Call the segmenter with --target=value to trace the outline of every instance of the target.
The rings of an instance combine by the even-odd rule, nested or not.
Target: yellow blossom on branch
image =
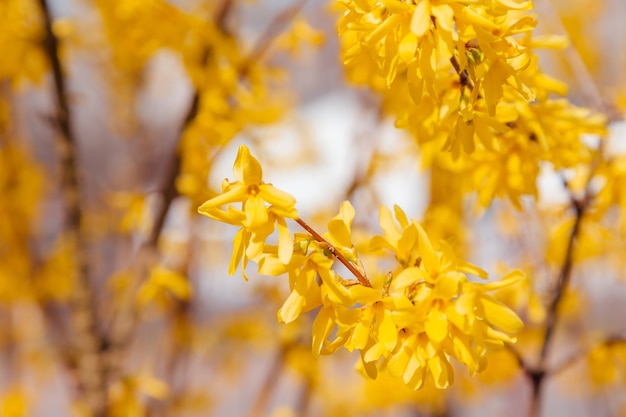
[[[398,268],[370,281],[353,243],[351,227],[356,213],[349,201],[342,202],[339,213],[328,222],[328,233],[320,234],[298,217],[292,197],[263,182],[261,166],[245,146],[241,146],[234,165],[237,182],[224,181],[221,194],[203,204],[198,211],[210,218],[242,227],[234,239],[234,250],[229,272],[233,273],[242,256],[245,270],[247,259],[257,261],[259,273],[275,276],[288,275],[291,292],[277,313],[280,322],[291,323],[304,312],[319,308],[312,326],[312,349],[314,355],[331,354],[342,348],[360,353],[362,369],[373,379],[383,368],[413,389],[418,389],[431,380],[437,388],[447,388],[454,380],[452,358],[466,366],[471,374],[485,369],[487,352],[515,342],[513,335],[524,327],[521,320],[512,310],[487,293],[513,284],[524,276],[520,271],[513,272],[500,281],[483,284],[471,281],[468,274],[486,278],[487,274],[482,269],[458,259],[451,247],[443,242],[439,250],[435,248],[421,225],[408,217],[398,206],[394,208],[399,227],[388,209],[381,208],[380,222],[385,235],[372,238],[371,248],[377,255],[389,249],[399,264]],[[293,218],[308,233],[299,233],[292,239],[286,227],[285,218]],[[274,223],[279,223],[279,247],[265,244],[265,240],[274,230]],[[346,279],[333,266],[338,259],[356,279]],[[219,208],[228,203],[227,211]],[[230,205],[241,203],[240,209]]]
[[[255,259],[262,253],[265,240],[274,230],[277,224],[279,236],[279,257],[284,263],[288,263],[293,250],[293,244],[286,225],[285,218],[297,218],[297,211],[295,207],[295,199],[290,195],[262,181],[262,168],[257,159],[251,155],[249,149],[242,145],[239,149],[233,168],[237,181],[229,182],[226,178],[222,184],[222,193],[206,202],[199,207],[198,212],[208,217],[241,227],[235,238],[235,246],[228,273],[233,274],[242,257],[244,270],[248,258]],[[240,209],[229,205],[227,210],[222,210],[220,206],[241,203]]]

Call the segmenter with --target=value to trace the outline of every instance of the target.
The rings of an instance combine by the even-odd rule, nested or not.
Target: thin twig
[[[274,18],[259,37],[249,56],[245,61],[246,63],[259,61],[267,52],[278,34],[288,25],[304,6],[308,0],[299,0],[299,1],[287,7],[278,14]],[[245,63],[245,67],[241,70],[241,74],[245,75],[250,66]]]
[[[555,375],[562,372],[588,355],[592,350],[601,346],[605,346],[609,347],[618,344],[622,343],[626,343],[626,339],[621,336],[613,336],[608,338],[598,343],[594,344],[579,352],[566,359],[562,362],[553,368],[550,372],[551,375]]]
[[[373,287],[367,277],[362,274],[353,264],[346,259],[342,253],[300,218],[294,220],[304,229],[310,234],[311,234],[316,241],[325,245],[329,252],[338,260],[356,277],[360,284],[366,287]]]
[[[581,201],[572,198],[572,205],[575,209],[576,217],[567,244],[566,254],[560,271],[557,285],[554,297],[548,308],[544,333],[543,341],[540,352],[539,363],[536,369],[527,372],[532,384],[532,394],[529,416],[537,416],[541,403],[542,386],[546,376],[550,374],[546,370],[546,361],[559,316],[558,311],[562,298],[567,291],[570,283],[573,263],[574,244],[579,234],[582,221],[585,210],[589,202],[589,198],[585,198]]]
[[[544,363],[546,358],[558,319],[558,308],[563,296],[568,289],[571,278],[572,267],[573,263],[574,243],[578,236],[584,213],[587,203],[579,200],[573,199],[572,206],[574,207],[576,217],[567,243],[567,247],[564,261],[560,272],[555,295],[548,309],[544,334],[543,342],[540,354],[540,363]]]
[[[78,278],[72,302],[72,319],[75,332],[77,354],[79,383],[94,416],[101,417],[106,415],[108,391],[107,386],[106,343],[99,331],[99,327],[95,294],[89,280],[90,276],[88,262],[85,250],[87,244],[82,228],[83,215],[80,199],[80,185],[77,142],[72,126],[70,109],[59,54],[59,42],[52,29],[52,17],[46,0],[38,0],[42,14],[45,36],[43,40],[43,47],[51,66],[54,84],[54,94],[56,105],[55,125],[59,132],[59,156],[61,160],[62,178],[62,186],[66,208],[66,231],[70,236],[75,247],[74,252]]]
[[[265,410],[269,402],[271,396],[276,386],[285,366],[286,356],[292,346],[288,344],[280,347],[271,366],[263,384],[253,404],[248,417],[261,417],[265,415]]]
[[[574,45],[569,45],[563,52],[566,59],[569,64],[584,97],[589,106],[595,110],[607,114],[611,119],[618,117],[615,111],[611,112],[609,107],[593,78],[588,68],[578,50]],[[569,36],[569,33],[551,0],[545,0],[534,3],[537,9],[543,9],[550,17],[559,32]]]
[[[171,159],[166,165],[167,171],[164,179],[161,193],[162,197],[162,201],[156,216],[150,235],[145,244],[150,247],[156,247],[164,226],[167,215],[174,200],[179,194],[176,185],[176,180],[180,172],[181,166],[181,157],[178,145],[183,134],[196,118],[199,110],[200,98],[200,90],[196,89],[193,95],[186,115],[181,128],[181,132]],[[224,0],[216,14],[215,20],[217,28],[224,34],[228,34],[227,22],[229,14],[233,6],[233,0]],[[204,67],[211,56],[211,48],[207,48],[202,54],[201,63]]]
[[[467,87],[469,90],[473,90],[474,86],[473,82],[469,77],[468,71],[465,69],[461,70],[460,64],[455,56],[450,57],[450,61],[455,71],[459,75],[460,83],[461,87]]]

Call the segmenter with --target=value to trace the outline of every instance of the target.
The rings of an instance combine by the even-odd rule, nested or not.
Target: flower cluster
[[[296,24],[280,36],[281,30],[272,31],[272,36],[262,37],[265,43],[250,47],[242,36],[229,26],[229,17],[237,2],[209,2],[201,14],[194,10],[176,6],[165,0],[136,1],[132,0],[96,0],[114,66],[109,76],[115,78],[116,87],[113,98],[128,106],[127,94],[138,88],[142,73],[158,51],[169,51],[180,57],[182,66],[195,90],[194,102],[189,110],[178,148],[180,155],[180,172],[176,184],[178,192],[199,204],[213,193],[207,189],[206,180],[214,158],[236,134],[247,128],[277,121],[285,110],[285,97],[277,91],[280,74],[261,61],[273,42],[283,40],[288,35],[293,35],[290,48],[295,50],[298,43],[306,42],[314,36],[314,32],[302,22]],[[120,117],[129,112],[121,111]]]
[[[318,309],[312,327],[312,348],[315,355],[330,354],[343,347],[350,351],[359,351],[362,367],[368,376],[375,378],[379,369],[387,369],[392,376],[399,377],[411,388],[418,389],[431,379],[437,388],[447,388],[453,381],[452,358],[466,366],[472,374],[485,368],[487,351],[515,342],[513,334],[521,330],[523,323],[514,312],[491,296],[489,292],[512,284],[523,276],[520,272],[513,272],[500,281],[483,284],[469,279],[468,274],[486,278],[484,270],[456,258],[453,250],[444,241],[437,250],[420,224],[408,218],[399,207],[395,207],[396,223],[389,209],[381,208],[380,223],[385,235],[372,237],[370,244],[370,255],[387,259],[392,254],[399,266],[385,274],[377,274],[371,281],[352,241],[351,226],[356,213],[349,202],[342,203],[340,211],[328,224],[328,232],[321,236],[297,216],[292,197],[263,182],[261,166],[245,146],[240,146],[234,166],[237,182],[223,181],[223,193],[208,201],[199,208],[199,212],[213,219],[241,227],[236,236],[229,273],[233,273],[242,257],[244,271],[249,258],[258,263],[258,272],[267,275],[288,275],[291,292],[277,313],[279,321],[287,323],[294,321],[303,313]],[[286,218],[294,219],[309,233],[296,233],[292,240],[286,225]],[[279,242],[278,247],[266,244],[266,240],[275,229],[278,224]],[[333,266],[338,259],[352,274],[353,278],[346,278]],[[241,203],[240,209],[231,205]]]
[[[247,147],[240,146],[234,166],[234,171],[237,181],[231,182],[225,179],[222,184],[222,193],[204,203],[199,209],[200,213],[216,220],[241,227],[235,238],[235,246],[229,268],[230,275],[234,273],[240,261],[242,261],[242,271],[245,277],[245,268],[249,259],[255,260],[262,255],[267,237],[272,234],[277,225],[279,235],[278,256],[283,263],[289,263],[293,250],[293,244],[287,228],[285,218],[297,218],[297,212],[295,208],[295,199],[288,194],[262,181],[262,169],[257,159],[251,155]],[[241,203],[241,209],[230,206],[224,211],[220,206],[233,203]]]
[[[382,96],[384,109],[395,117],[397,126],[409,131],[423,150],[422,160],[429,166],[437,166],[442,174],[462,180],[464,192],[479,190],[479,202],[487,207],[495,197],[507,197],[519,208],[522,195],[537,196],[536,180],[542,162],[547,161],[558,169],[588,162],[591,152],[580,139],[583,133],[603,133],[605,120],[564,100],[550,97],[566,94],[567,86],[540,72],[534,49],[541,47],[563,47],[565,42],[555,37],[533,38],[531,33],[537,22],[528,12],[533,4],[526,0],[441,1],[437,0],[341,0],[345,11],[339,22],[339,31],[343,44],[343,57],[348,77],[354,83],[368,85]]]
[[[37,82],[48,69],[47,61],[39,44],[43,38],[43,30],[40,17],[40,12],[35,1],[31,0],[8,0],[0,3],[0,26],[2,30],[0,34],[0,48],[3,52],[3,58],[0,63],[0,82],[7,80],[15,85],[25,79]]]

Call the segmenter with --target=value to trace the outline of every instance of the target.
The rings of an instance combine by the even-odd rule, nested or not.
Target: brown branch
[[[589,200],[581,201],[573,199],[571,204],[575,210],[575,221],[573,226],[567,243],[567,247],[564,261],[560,272],[555,295],[548,309],[544,334],[543,342],[540,354],[540,363],[544,363],[546,359],[550,345],[558,319],[558,308],[563,296],[568,289],[571,277],[573,261],[574,243],[578,236],[584,213]]]
[[[621,118],[621,114],[615,109],[608,104],[593,78],[584,60],[575,46],[571,44],[562,52],[571,69],[585,99],[589,106],[595,110],[606,114],[610,120],[616,120]],[[557,30],[571,38],[559,14],[551,0],[543,0],[535,3],[535,7],[538,11],[542,9],[551,19]]]
[[[460,65],[456,57],[452,56],[450,59],[450,61],[457,74],[459,75],[461,87],[466,87],[470,89],[468,90],[473,90],[474,86],[469,76],[467,69],[461,70]]]
[[[326,246],[330,253],[346,267],[357,279],[360,284],[366,287],[373,287],[367,277],[360,272],[353,264],[346,259],[342,253],[300,218],[294,220],[304,229],[318,242]]]
[[[536,369],[527,372],[532,384],[532,391],[533,393],[531,401],[530,416],[536,416],[540,408],[542,391],[541,388],[546,376],[552,374],[546,368],[546,361],[559,317],[559,305],[570,284],[573,263],[574,247],[575,242],[578,237],[585,212],[591,201],[589,186],[593,173],[593,169],[587,179],[587,183],[584,196],[580,199],[573,197],[571,205],[575,212],[575,220],[568,241],[564,260],[559,275],[554,297],[548,308],[544,333],[543,341],[540,352],[539,363]],[[593,168],[597,164],[592,164]]]
[[[42,14],[45,36],[43,40],[43,48],[51,66],[54,84],[54,95],[56,103],[55,125],[59,132],[59,154],[62,173],[62,187],[66,208],[66,231],[72,240],[78,277],[71,304],[72,310],[72,321],[75,334],[75,347],[77,354],[77,372],[79,383],[94,416],[101,417],[106,415],[108,393],[107,384],[107,367],[105,357],[106,344],[100,334],[95,294],[90,282],[90,272],[85,250],[87,242],[82,229],[83,215],[80,199],[80,182],[78,160],[78,147],[76,137],[72,128],[70,108],[59,53],[59,42],[52,30],[52,17],[46,0],[38,0]]]
[[[200,90],[196,89],[191,100],[188,110],[183,122],[178,140],[176,142],[176,148],[173,153],[171,158],[166,167],[167,171],[164,179],[161,194],[163,200],[155,217],[155,220],[150,235],[145,244],[150,247],[156,247],[164,226],[167,215],[172,204],[175,198],[179,195],[176,186],[176,180],[180,172],[181,166],[181,157],[178,145],[182,136],[186,129],[190,126],[197,116],[200,102]],[[228,34],[227,20],[233,6],[233,0],[224,0],[216,14],[215,21],[218,28],[223,34]],[[211,48],[207,48],[202,52],[201,65],[206,65],[211,55]]]
[[[580,360],[588,355],[590,351],[601,346],[605,346],[610,347],[622,343],[626,343],[626,339],[622,336],[613,336],[607,338],[604,340],[591,346],[589,346],[584,350],[573,355],[562,362],[556,366],[550,371],[550,375],[555,375],[567,369],[574,364]]]
[[[288,25],[304,6],[308,0],[299,0],[299,1],[287,7],[278,14],[274,18],[259,37],[249,56],[245,61],[246,63],[260,60],[267,52],[278,34]],[[246,64],[242,70],[242,74],[246,74],[249,67],[250,66]]]
[[[269,371],[253,404],[248,417],[261,417],[265,415],[265,410],[269,402],[271,394],[272,394],[284,369],[287,354],[292,346],[289,344],[281,346],[277,353]]]
[[[146,244],[155,247],[161,234],[169,209],[174,199],[179,195],[175,184],[181,168],[181,158],[179,149],[177,148],[167,166],[167,172],[164,179],[161,193],[163,201],[155,217],[155,221]],[[286,8],[274,18],[253,48],[249,56],[244,60],[244,64],[238,71],[239,78],[245,78],[250,68],[250,63],[260,60],[270,47],[273,40],[304,5],[309,0],[300,0],[299,2]],[[198,113],[200,101],[200,91],[196,88],[183,124],[177,145],[179,144],[183,133],[194,121]],[[233,0],[224,0],[215,17],[217,26],[222,33],[228,35],[227,20],[234,4]],[[211,48],[207,48],[203,53],[201,61],[204,66],[211,56]]]

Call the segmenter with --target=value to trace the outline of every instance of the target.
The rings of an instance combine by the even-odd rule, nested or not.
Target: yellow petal
[[[245,215],[243,211],[236,209],[229,205],[227,212],[216,207],[207,207],[203,209],[200,213],[212,219],[216,220],[233,225],[242,225],[243,220],[245,219]]]
[[[348,247],[352,247],[350,227],[355,216],[355,211],[349,201],[344,201],[341,205],[339,214],[334,217],[328,224],[328,229],[331,236],[339,246]]]
[[[355,349],[363,349],[367,344],[370,338],[370,333],[369,326],[367,326],[362,322],[358,322],[354,327],[350,336],[349,340],[346,342],[345,347],[347,350],[351,351]]]
[[[281,262],[288,264],[290,260],[293,253],[293,241],[285,220],[284,218],[277,218],[277,225],[279,237],[279,242],[278,255]]]
[[[417,228],[413,224],[405,228],[400,238],[397,243],[397,254],[400,262],[408,262],[409,259],[414,252],[414,247],[417,242]]]
[[[320,269],[318,272],[326,290],[329,299],[333,302],[344,306],[349,307],[353,304],[351,300],[350,296],[346,288],[337,281],[334,271],[330,271],[325,269]]]
[[[474,265],[467,262],[461,260],[457,260],[457,269],[462,272],[469,274],[471,274],[484,279],[488,277],[488,273],[482,269]]]
[[[449,362],[444,358],[440,354],[432,358],[428,362],[428,368],[434,379],[436,387],[440,389],[445,389],[449,387],[453,381],[453,371],[451,366]]]
[[[382,314],[379,315],[381,320],[377,332],[377,338],[379,342],[383,345],[386,351],[393,351],[397,345],[398,337],[398,330],[395,325],[389,310],[383,308]]]
[[[418,231],[419,241],[419,250],[422,257],[422,261],[424,265],[428,271],[431,275],[435,273],[439,272],[439,259],[437,254],[433,248],[429,238],[424,230],[420,225],[416,225]]]
[[[360,285],[354,285],[347,288],[351,298],[356,304],[357,300],[359,303],[364,304],[373,303],[381,299],[381,291],[374,288],[367,287]]]
[[[403,229],[408,227],[409,223],[408,218],[405,213],[398,205],[394,205],[394,208],[393,206],[395,216],[398,221],[400,225]]]
[[[238,153],[234,163],[233,170],[238,180],[243,182],[247,186],[260,184],[262,180],[262,169],[258,160],[253,156],[251,154],[249,150],[245,145],[241,145],[238,150]]]
[[[235,272],[243,254],[246,244],[249,239],[249,233],[246,232],[244,228],[241,228],[234,237],[233,242],[233,250],[230,261],[228,270],[228,274],[232,276]]]
[[[473,314],[476,304],[476,298],[477,294],[473,291],[468,291],[462,293],[460,297],[456,299],[455,303],[455,308],[458,313],[462,315],[468,315]]]
[[[388,249],[394,252],[395,248],[395,247],[391,245],[387,239],[381,236],[374,236],[371,240],[369,244],[369,251],[375,252],[384,249]]]
[[[479,304],[482,310],[483,317],[490,323],[504,331],[510,333],[518,333],[523,327],[523,323],[516,313],[500,302],[489,296],[483,295],[479,299]]]
[[[269,219],[267,208],[263,200],[258,196],[251,196],[246,200],[245,204],[244,211],[246,215],[246,226],[251,229],[255,229],[267,224]]]
[[[242,184],[235,184],[230,190],[211,199],[202,204],[198,209],[198,212],[201,214],[207,215],[208,209],[214,207],[218,207],[225,204],[245,201],[248,196],[246,187]]]
[[[454,14],[453,9],[449,6],[451,5],[443,4],[432,7],[432,13],[435,17],[437,22],[437,27],[443,29],[448,32],[452,32],[454,25]]]
[[[172,293],[178,298],[182,300],[187,300],[191,294],[191,287],[187,278],[187,277],[173,270],[163,267],[157,267],[152,270],[151,275],[149,279],[156,283],[160,288],[166,289]]]
[[[376,366],[376,362],[366,362],[364,358],[364,353],[362,349],[361,354],[361,362],[362,367],[366,374],[370,379],[376,379],[378,371]]]
[[[417,5],[411,20],[411,31],[419,37],[424,35],[429,29],[431,25],[431,8],[429,0],[421,0]]]
[[[395,245],[395,244],[400,237],[400,233],[398,229],[393,220],[391,212],[387,207],[381,206],[379,216],[379,221],[382,228],[388,241]]]
[[[518,270],[514,270],[499,280],[490,282],[484,284],[479,287],[480,291],[491,291],[499,289],[516,284],[527,278],[526,274]]]
[[[404,373],[406,369],[411,355],[412,355],[413,351],[406,347],[407,345],[408,338],[402,342],[402,344],[398,350],[398,351],[391,355],[388,361],[387,365],[387,369],[392,376],[397,377],[401,377]]]
[[[289,323],[293,321],[298,318],[302,310],[304,302],[304,298],[295,290],[293,290],[288,297],[278,312],[278,316],[279,322],[285,323]]]
[[[258,270],[259,274],[265,275],[276,276],[283,274],[287,272],[285,266],[280,259],[275,256],[263,256],[259,261],[258,266]]]
[[[287,193],[277,188],[270,184],[262,184],[258,186],[259,190],[259,195],[267,202],[272,205],[287,209],[291,208],[295,205],[296,201],[294,197]]]
[[[461,280],[466,277],[463,274],[456,271],[453,271],[446,273],[439,276],[435,283],[433,294],[433,297],[438,297],[444,300],[451,300],[457,297],[459,293],[459,287]]]
[[[446,317],[445,313],[440,310],[436,308],[431,311],[428,315],[425,325],[425,329],[426,333],[431,340],[438,343],[442,342],[446,338],[448,334],[449,328],[449,324]]]
[[[383,344],[379,342],[376,342],[370,346],[362,351],[363,353],[363,361],[366,363],[377,361],[385,352],[385,348]]]
[[[466,337],[461,335],[457,333],[452,339],[454,351],[454,355],[458,361],[467,366],[471,376],[472,375],[479,370],[478,363],[473,352],[470,344]]]
[[[423,382],[423,369],[424,363],[420,357],[416,349],[410,357],[405,370],[403,374],[403,381],[413,389],[418,389],[422,386]]]
[[[325,341],[332,330],[334,326],[333,315],[333,309],[329,307],[323,307],[319,312],[313,323],[312,330],[312,352],[318,358],[320,354]]]
[[[398,276],[393,279],[391,283],[391,288],[396,289],[400,289],[411,285],[417,282],[422,282],[426,280],[427,275],[424,271],[419,268],[415,267],[410,267],[401,271]]]

